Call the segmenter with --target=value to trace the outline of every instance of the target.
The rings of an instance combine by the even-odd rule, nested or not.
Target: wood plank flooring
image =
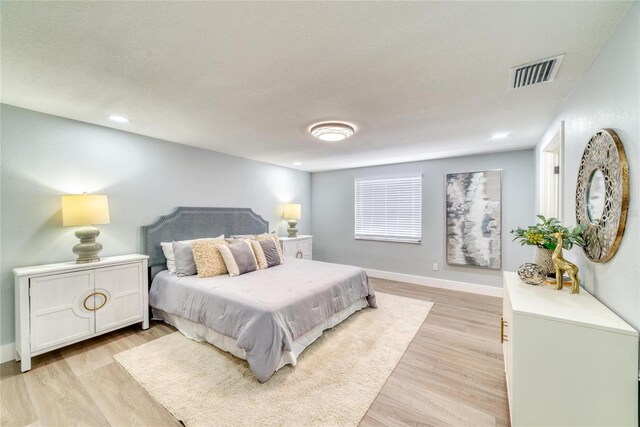
[[[428,317],[361,422],[360,426],[446,426],[508,426],[509,418],[502,353],[498,338],[502,299],[384,280],[371,279],[376,291],[435,302]],[[33,358],[33,370],[20,374],[18,362],[0,364],[0,426],[71,426],[76,425],[149,426],[180,426],[179,422],[158,403],[113,359],[113,355],[175,331],[173,327],[153,321],[149,330],[142,331],[138,325]]]

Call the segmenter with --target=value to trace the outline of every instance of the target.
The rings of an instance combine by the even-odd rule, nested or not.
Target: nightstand
[[[293,238],[289,237],[278,237],[285,257],[290,257],[312,260],[312,242],[313,236],[309,235],[299,235]]]
[[[136,323],[142,323],[143,330],[149,328],[148,295],[148,256],[136,254],[103,258],[98,262],[79,264],[71,262],[19,268],[13,270],[15,281],[16,341],[16,360],[21,361],[21,371],[31,370],[31,357]]]

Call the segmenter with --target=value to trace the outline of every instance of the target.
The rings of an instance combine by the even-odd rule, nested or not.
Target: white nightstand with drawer
[[[31,357],[136,323],[142,323],[143,330],[149,328],[147,256],[135,254],[103,258],[98,262],[79,264],[71,262],[20,268],[14,268],[16,317],[16,360],[20,360],[22,373],[31,369]]]
[[[312,260],[312,242],[313,236],[309,235],[299,235],[293,238],[289,237],[279,237],[284,256]]]

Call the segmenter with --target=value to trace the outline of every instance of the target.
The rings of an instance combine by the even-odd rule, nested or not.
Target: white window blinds
[[[417,243],[421,240],[422,175],[395,178],[355,179],[355,239],[384,240]]]

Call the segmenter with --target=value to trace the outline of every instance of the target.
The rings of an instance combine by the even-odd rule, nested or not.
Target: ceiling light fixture
[[[491,136],[492,139],[502,139],[506,138],[509,134],[507,133],[496,133]]]
[[[343,140],[353,135],[355,131],[354,127],[345,123],[332,122],[330,123],[322,123],[314,125],[310,130],[311,135],[323,141],[334,142]]]
[[[302,163],[298,161],[296,161],[292,163],[294,164],[292,165],[298,166],[302,165]]]
[[[113,121],[115,122],[122,123],[128,123],[131,121],[127,118],[122,116],[114,115],[109,115],[108,118]]]

